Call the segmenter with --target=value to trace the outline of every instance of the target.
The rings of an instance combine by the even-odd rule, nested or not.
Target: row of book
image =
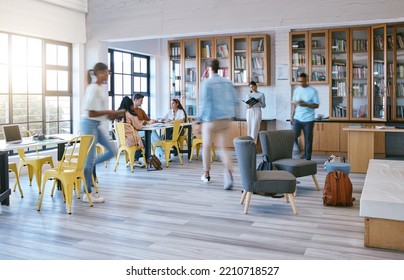
[[[190,68],[186,68],[185,79],[186,82],[196,82],[196,68],[194,67]]]
[[[175,47],[170,47],[170,58],[173,59],[180,59],[181,55],[181,50],[180,46],[173,46]]]
[[[210,45],[206,45],[206,46],[201,48],[201,57],[204,58],[209,58],[213,57],[211,55],[211,47]]]
[[[253,73],[252,76],[252,80],[258,83],[264,83],[264,75],[262,74],[257,73]]]
[[[326,64],[326,60],[324,55],[318,54],[312,54],[312,65],[324,65]]]
[[[344,65],[338,65],[334,63],[332,66],[332,78],[335,79],[345,79],[346,77],[346,66]]]
[[[240,69],[245,69],[246,67],[246,58],[244,56],[236,55],[234,58],[234,67]]]
[[[346,50],[346,40],[340,39],[338,39],[334,38],[332,42],[332,48],[333,52],[345,52]]]
[[[347,110],[345,106],[340,105],[336,105],[335,107],[335,104],[332,108],[332,116],[335,117],[339,118],[343,118],[347,116]]]
[[[251,61],[252,63],[252,68],[257,69],[264,69],[265,65],[265,59],[262,57],[252,57]]]
[[[375,77],[382,78],[385,76],[384,69],[384,63],[380,62],[375,62],[374,65],[373,73]],[[392,63],[388,63],[387,66],[387,76],[388,78],[392,78],[394,72],[393,68],[393,64]]]
[[[294,52],[292,55],[292,65],[297,66],[304,66],[306,63],[305,58],[305,54],[297,53],[299,52]]]
[[[357,118],[364,118],[368,116],[368,109],[367,105],[362,105],[361,107],[360,105],[358,109],[353,109],[353,116]]]
[[[185,86],[185,95],[186,99],[195,99],[196,97],[196,87],[195,85],[191,85],[189,84]]]
[[[353,79],[367,79],[368,75],[368,70],[367,66],[357,65],[353,65],[352,72]]]
[[[354,39],[352,43],[353,49],[353,51],[367,51],[368,47],[368,40],[362,39]]]
[[[396,97],[404,97],[404,83],[398,83],[396,86],[397,91],[396,95],[398,96]]]
[[[326,80],[326,76],[325,72],[319,71],[313,71],[312,74],[312,79],[310,80],[315,81],[324,81]]]
[[[352,96],[355,97],[366,97],[367,95],[368,89],[368,85],[366,84],[353,84],[352,89]]]
[[[335,97],[346,97],[347,95],[346,86],[346,82],[342,81],[333,81],[332,90],[332,96]]]
[[[247,71],[243,71],[245,70],[241,71],[238,71],[234,73],[234,82],[237,83],[247,83]]]
[[[403,105],[399,105],[397,106],[396,107],[396,117],[399,118],[404,118],[404,107]]]

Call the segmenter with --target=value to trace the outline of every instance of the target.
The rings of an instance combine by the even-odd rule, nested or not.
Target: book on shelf
[[[243,100],[243,103],[244,101],[247,105],[252,106],[253,106],[259,102],[259,100],[253,97],[250,97],[247,101]]]
[[[258,45],[257,51],[260,51],[258,52],[263,51],[262,47],[263,49],[263,39],[260,39]]]

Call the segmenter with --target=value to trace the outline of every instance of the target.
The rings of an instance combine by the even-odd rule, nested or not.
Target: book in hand
[[[295,100],[290,103],[292,103],[296,105],[301,105],[308,104],[306,102],[300,99],[301,100]]]
[[[244,99],[243,102],[244,102],[251,107],[258,103],[259,101],[259,100],[253,97],[252,97],[246,101]]]

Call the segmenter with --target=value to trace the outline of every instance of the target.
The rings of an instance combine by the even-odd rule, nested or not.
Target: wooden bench
[[[389,249],[404,250],[404,161],[392,160],[380,160],[372,159],[370,160],[360,201],[360,216],[364,217],[365,226],[364,241],[364,246]]]

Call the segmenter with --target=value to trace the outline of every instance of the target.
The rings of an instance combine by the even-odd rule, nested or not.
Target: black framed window
[[[133,100],[133,96],[138,93],[142,94],[144,97],[142,108],[148,115],[150,111],[150,57],[144,55],[117,50],[109,49],[109,54],[108,58],[109,68],[111,72],[109,83],[109,99],[111,109],[116,109],[120,106],[121,101],[124,96],[130,96]]]
[[[21,131],[28,130],[35,134],[72,133],[72,64],[71,60],[72,54],[72,44],[9,33],[0,32],[0,126],[11,123],[20,125]],[[4,139],[3,130],[0,128],[0,139]]]

